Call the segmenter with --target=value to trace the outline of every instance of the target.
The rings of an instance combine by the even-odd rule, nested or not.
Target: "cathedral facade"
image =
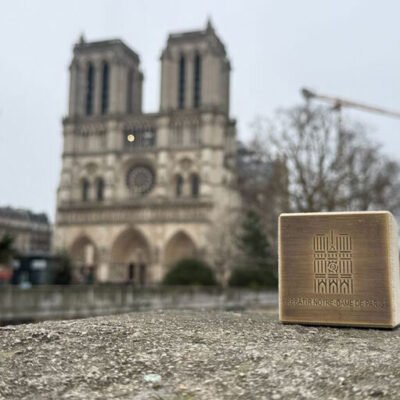
[[[209,261],[217,245],[211,238],[241,203],[235,185],[236,128],[229,112],[230,82],[230,63],[224,46],[210,22],[204,30],[170,34],[161,56],[161,82],[160,107],[157,113],[142,113],[142,93],[143,77],[138,54],[120,40],[111,40],[87,43],[83,38],[75,45],[70,70],[69,113],[63,120],[63,144],[62,169],[58,191],[54,248],[68,251],[76,267],[94,267],[98,281],[115,282],[130,281],[142,284],[158,283],[178,259],[193,257]]]

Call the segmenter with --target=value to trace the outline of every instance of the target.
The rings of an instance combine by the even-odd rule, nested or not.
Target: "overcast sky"
[[[144,111],[157,111],[159,104],[160,65],[159,57],[169,32],[203,29],[208,15],[226,46],[233,66],[231,99],[232,115],[238,119],[239,138],[250,137],[250,122],[258,115],[272,116],[277,108],[293,105],[300,101],[299,90],[304,85],[322,92],[400,110],[400,1],[335,0],[331,1],[207,0],[96,0],[34,1],[2,0],[0,4],[0,205],[9,205],[47,212],[53,218],[61,162],[62,138],[61,119],[67,111],[68,66],[71,59],[72,47],[83,31],[88,41],[113,38],[120,38],[139,53],[144,74]],[[351,115],[374,128],[370,136],[384,144],[385,150],[400,159],[400,120],[374,116],[358,112]]]

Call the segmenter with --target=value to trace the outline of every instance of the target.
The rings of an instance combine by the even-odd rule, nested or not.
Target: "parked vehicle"
[[[17,256],[12,262],[12,274],[11,283],[19,286],[23,288],[27,288],[33,285],[48,284],[52,284],[54,279],[54,274],[60,262],[60,258],[54,255],[30,254],[31,255]]]

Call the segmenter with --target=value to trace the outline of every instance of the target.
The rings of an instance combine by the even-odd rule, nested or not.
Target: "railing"
[[[33,321],[52,319],[63,319],[115,314],[133,311],[163,309],[203,308],[212,309],[229,309],[255,307],[277,307],[277,292],[262,291],[239,289],[204,288],[196,287],[167,287],[139,288],[129,285],[102,285],[82,286],[39,286],[28,289],[22,289],[11,286],[0,286],[0,322]]]

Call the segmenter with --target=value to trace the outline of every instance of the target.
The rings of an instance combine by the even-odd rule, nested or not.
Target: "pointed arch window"
[[[200,179],[198,175],[199,174],[192,174],[190,178],[191,188],[191,194],[193,198],[195,198],[199,197],[200,187]]]
[[[81,200],[85,202],[89,200],[90,183],[89,182],[86,178],[83,178],[81,184]]]
[[[101,113],[103,114],[107,114],[109,107],[109,64],[106,62],[104,62],[102,68],[102,87],[101,108]]]
[[[133,111],[133,106],[134,86],[134,73],[133,69],[129,69],[128,74],[127,81],[128,79],[127,90],[127,111],[128,113],[132,113]]]
[[[201,102],[201,86],[202,64],[201,55],[197,52],[194,59],[194,78],[193,97],[193,104],[194,108],[198,108],[200,106]]]
[[[93,114],[94,98],[94,68],[92,63],[88,63],[87,67],[86,78],[86,96],[85,109],[86,115],[90,115]]]
[[[183,185],[184,183],[183,178],[179,173],[176,177],[175,182],[175,191],[176,197],[181,197],[183,193]]]
[[[104,199],[104,194],[105,184],[104,179],[100,177],[96,181],[96,197],[97,201],[103,201]]]
[[[178,87],[178,107],[179,109],[183,109],[185,104],[185,95],[186,67],[186,63],[185,56],[181,54],[179,61],[179,66]]]

